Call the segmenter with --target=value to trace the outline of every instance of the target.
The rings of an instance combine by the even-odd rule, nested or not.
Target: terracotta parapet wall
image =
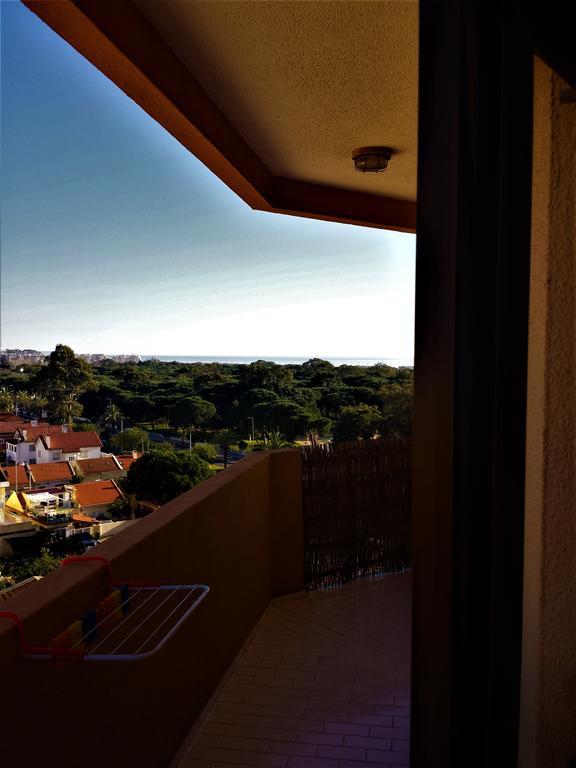
[[[271,493],[270,560],[271,591],[274,597],[302,590],[304,586],[303,576],[304,570],[302,495],[301,483],[295,484],[293,477],[301,478],[302,471],[300,451],[289,449],[270,452],[270,463],[269,472]]]
[[[61,766],[77,766],[80,754],[83,766],[134,764],[141,768],[167,766],[184,736],[272,597],[303,588],[300,452],[291,450],[251,455],[98,546],[94,553],[109,558],[115,578],[122,580],[163,580],[175,583],[205,583],[211,588],[208,596],[160,653],[143,662],[57,664],[18,658],[15,632],[7,620],[0,620],[0,661],[4,690],[11,691],[1,755],[27,765],[54,760]],[[35,587],[6,601],[1,608],[16,612],[25,622],[27,634],[34,642],[45,641],[92,604],[104,585],[103,570],[96,564],[71,564],[40,581]],[[35,718],[35,739],[29,739],[29,722],[20,715],[30,708],[31,698],[77,713],[96,732],[107,736],[88,740],[85,728],[67,728],[65,741],[54,741],[51,718]]]

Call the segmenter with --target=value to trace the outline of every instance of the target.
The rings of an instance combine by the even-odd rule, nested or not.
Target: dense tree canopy
[[[351,441],[360,438],[368,439],[373,437],[379,432],[381,421],[381,416],[380,411],[376,407],[365,404],[361,404],[356,406],[345,406],[341,411],[333,432],[334,440],[339,442],[346,441]]]
[[[112,446],[116,449],[122,451],[143,451],[147,445],[149,436],[145,430],[137,427],[131,427],[113,436],[110,441]]]
[[[176,427],[197,427],[202,426],[210,422],[216,415],[216,408],[212,403],[198,396],[189,396],[180,398],[169,407],[168,413],[168,417],[171,424]]]
[[[411,435],[412,421],[413,397],[411,381],[394,384],[383,388],[380,393],[382,418],[381,419],[380,434],[385,437],[406,436]]]
[[[218,452],[216,446],[212,444],[208,443],[197,443],[192,446],[192,452],[208,463],[214,462],[218,457]]]
[[[167,502],[188,490],[213,474],[209,464],[197,455],[168,449],[153,449],[134,462],[130,468],[124,483],[124,490],[128,495],[133,494],[140,500],[147,500],[161,504]]]
[[[280,393],[289,390],[292,385],[293,377],[293,372],[289,367],[270,362],[260,360],[246,365],[243,371],[243,379],[246,385],[250,388],[256,388],[269,389]]]
[[[82,359],[76,356],[71,348],[59,343],[49,357],[47,365],[40,368],[34,383],[41,392],[45,393],[49,407],[53,415],[61,420],[71,424],[74,418],[80,415],[83,409],[78,400],[81,394],[89,389],[94,385],[91,366]]]
[[[120,363],[108,360],[92,367],[76,357],[70,348],[59,344],[45,366],[27,366],[23,372],[0,367],[0,391],[2,402],[11,407],[18,396],[22,402],[44,395],[49,399],[48,409],[54,420],[73,419],[79,412],[91,422],[103,425],[111,438],[120,426],[119,415],[124,421],[125,451],[131,447],[129,428],[143,428],[147,433],[169,428],[174,436],[187,430],[194,432],[194,441],[215,442],[214,434],[231,429],[239,439],[250,440],[253,425],[255,436],[262,441],[266,433],[278,432],[290,441],[314,435],[350,439],[371,433],[386,436],[410,434],[412,414],[412,368],[396,368],[383,364],[369,366],[335,365],[316,357],[302,364],[282,365],[261,360],[248,364],[190,363],[168,363],[151,360],[138,363]],[[141,449],[141,434],[133,446]]]

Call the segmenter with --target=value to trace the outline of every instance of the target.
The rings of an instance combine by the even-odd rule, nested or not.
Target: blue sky
[[[2,19],[2,162],[0,346],[50,350],[60,341],[80,352],[267,356],[413,358],[415,236],[253,211],[171,136],[17,0],[0,0]]]

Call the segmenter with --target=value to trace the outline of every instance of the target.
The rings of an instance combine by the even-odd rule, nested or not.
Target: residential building
[[[38,463],[28,466],[28,473],[33,487],[40,487],[47,488],[59,486],[70,483],[75,474],[73,466],[69,461],[57,461],[49,463]]]
[[[27,485],[29,480],[28,473],[28,464],[8,464],[8,466],[0,467],[0,480],[7,482],[10,488],[20,487]]]
[[[132,354],[114,355],[107,355],[99,353],[90,353],[88,354],[80,354],[79,357],[91,364],[97,365],[105,361],[110,360],[117,363],[136,363],[141,361],[140,356]]]
[[[14,416],[4,413],[0,413],[0,450],[4,450],[6,441],[10,441],[14,437],[16,428],[25,425],[31,426],[34,424],[38,424],[38,422],[27,421],[23,418],[18,416]]]
[[[117,455],[116,458],[121,465],[125,473],[128,471],[130,467],[142,454],[134,450],[131,454],[127,454]]]
[[[71,494],[74,502],[80,513],[93,519],[101,517],[105,517],[109,516],[109,506],[122,497],[122,493],[115,481],[111,479],[91,482],[85,482],[67,487]]]
[[[29,473],[29,464],[19,463],[0,467],[0,479],[8,482],[8,487],[11,489],[20,489],[32,486]]]
[[[12,433],[11,439],[6,441],[6,460],[15,463],[20,463],[24,462],[28,464],[36,463],[37,459],[36,452],[36,442],[40,436],[57,435],[65,434],[69,431],[66,425],[59,425],[41,424],[33,421],[22,425],[18,425]]]
[[[37,528],[36,524],[29,520],[22,519],[19,515],[14,514],[11,510],[6,507],[6,503],[7,481],[0,481],[0,557],[10,557],[13,553],[11,540],[21,538],[26,538],[33,535],[37,532]]]
[[[33,444],[33,453],[36,463],[59,462],[64,461],[71,462],[81,459],[96,459],[100,457],[102,444],[97,432],[69,432],[65,433],[56,433],[39,436]]]
[[[32,519],[25,519],[20,515],[16,514],[13,510],[6,506],[0,513],[0,556],[4,557],[8,557],[13,554],[12,548],[7,548],[2,542],[8,542],[13,539],[18,538],[27,538],[34,535],[38,532],[38,526]]]
[[[102,455],[98,458],[93,458],[79,459],[75,460],[74,465],[77,472],[85,481],[109,479],[121,477],[125,474],[124,468],[117,457],[113,455]]]
[[[0,352],[0,362],[5,362],[10,363],[14,366],[19,365],[25,365],[36,364],[44,362],[46,358],[46,354],[36,350],[7,349]]]
[[[13,464],[0,467],[0,477],[8,481],[10,489],[17,489],[47,488],[59,486],[71,482],[75,474],[72,466],[68,461],[45,464]]]
[[[41,463],[57,461],[73,461],[86,458],[96,459],[100,457],[102,444],[97,432],[68,432],[66,433],[56,433],[45,435],[41,435],[35,440],[34,449],[37,463]]]
[[[27,520],[32,520],[39,528],[50,531],[60,531],[70,526],[73,511],[70,491],[62,487],[45,490],[33,490],[13,491],[6,500],[5,505],[6,510]]]

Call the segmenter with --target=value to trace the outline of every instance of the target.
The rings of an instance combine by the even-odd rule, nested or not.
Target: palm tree
[[[78,403],[76,397],[72,394],[65,394],[57,401],[53,407],[54,415],[60,417],[64,423],[66,423],[69,429],[72,429],[74,422],[74,417],[79,416],[82,412],[82,405]]]
[[[39,393],[31,393],[31,406],[36,413],[41,417],[48,403],[48,399],[43,395]]]
[[[32,398],[29,392],[22,390],[20,390],[15,393],[15,406],[17,410],[19,408],[27,411],[30,407],[32,403]]]
[[[117,405],[111,402],[106,408],[104,413],[103,420],[105,424],[111,424],[116,428],[118,423],[122,421],[123,415]]]
[[[291,447],[291,443],[285,440],[279,431],[280,430],[276,430],[271,432],[265,433],[265,440],[266,448],[271,450],[281,448]]]
[[[13,393],[8,387],[4,386],[0,388],[0,410],[10,412],[14,410],[15,405]]]

